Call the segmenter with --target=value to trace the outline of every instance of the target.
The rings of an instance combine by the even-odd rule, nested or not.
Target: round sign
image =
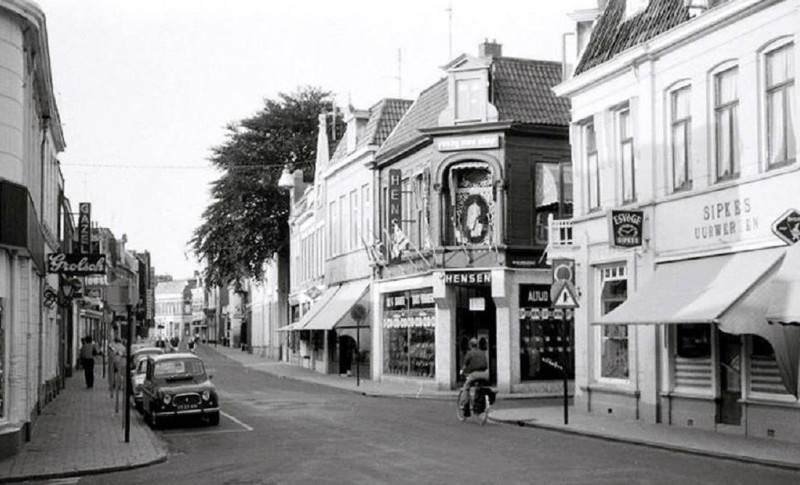
[[[574,281],[573,269],[573,265],[571,261],[567,260],[568,261],[554,261],[553,274],[555,281],[567,281],[571,282]]]
[[[366,316],[367,311],[365,307],[360,304],[356,304],[351,308],[350,313],[351,318],[356,321],[362,321]]]

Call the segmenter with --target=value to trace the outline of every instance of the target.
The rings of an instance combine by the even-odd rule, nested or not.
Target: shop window
[[[426,289],[390,293],[384,296],[384,319],[383,323],[384,341],[384,374],[426,378],[435,378],[435,315],[432,288]]]
[[[738,102],[737,83],[738,69],[734,67],[719,73],[714,76],[715,122],[716,166],[717,181],[722,181],[738,177],[740,164],[739,159]]]
[[[676,349],[678,357],[697,359],[695,358],[709,358],[711,355],[711,327],[707,324],[691,324],[687,325],[678,325],[676,332],[677,336]]]
[[[671,140],[671,154],[673,174],[673,192],[691,188],[690,163],[691,116],[690,103],[691,88],[687,86],[670,92]]]
[[[536,162],[535,167],[534,179],[535,193],[535,213],[534,236],[535,244],[544,245],[548,244],[549,216],[559,219],[567,219],[572,217],[572,169],[570,164],[546,163]]]
[[[448,245],[477,245],[490,244],[493,236],[493,223],[494,197],[492,173],[487,165],[482,162],[466,162],[450,167],[447,186],[443,192],[445,212],[443,219],[443,233],[447,235],[446,240]]]
[[[621,379],[627,379],[629,375],[629,338],[627,325],[603,325],[601,331],[601,362],[600,374],[602,378]],[[627,283],[625,267],[621,266],[616,266],[601,269],[602,288],[601,297],[601,315],[607,314],[625,301],[627,297]]]
[[[776,394],[788,394],[782,379],[773,348],[767,340],[759,336],[752,335],[750,338],[751,349],[749,362],[750,366],[750,391],[755,393]]]
[[[521,380],[526,381],[552,380],[561,379],[563,375],[561,370],[564,345],[561,326],[564,324],[559,320],[546,319],[536,320],[525,318],[520,320],[520,360]],[[573,328],[572,320],[568,320],[568,332],[566,349],[569,354],[572,348],[571,344],[572,340]],[[571,365],[567,368],[569,380],[574,378],[574,370]],[[572,361],[570,354],[567,362]]]
[[[794,53],[793,44],[788,44],[765,54],[766,78],[766,103],[768,162],[768,168],[776,168],[793,162],[796,158],[795,120],[797,113],[794,91]]]

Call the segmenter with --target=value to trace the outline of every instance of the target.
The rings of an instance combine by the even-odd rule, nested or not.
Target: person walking
[[[93,342],[91,336],[86,336],[83,340],[83,345],[81,346],[80,353],[81,363],[83,367],[85,376],[85,380],[87,388],[93,388],[94,380],[94,357],[100,354]]]

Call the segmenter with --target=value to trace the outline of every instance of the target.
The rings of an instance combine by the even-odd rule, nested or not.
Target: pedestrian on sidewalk
[[[92,340],[92,336],[86,336],[83,340],[84,342],[80,350],[81,361],[84,371],[86,384],[87,388],[93,388],[94,378],[94,357],[100,354]]]

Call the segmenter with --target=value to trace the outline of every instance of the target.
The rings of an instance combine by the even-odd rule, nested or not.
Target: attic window
[[[625,13],[624,19],[626,20],[632,18],[646,9],[649,3],[649,0],[626,0]]]
[[[482,108],[485,101],[485,93],[483,80],[480,78],[471,78],[467,79],[459,79],[455,81],[456,89],[456,110],[455,117],[457,122],[480,121],[482,118]]]

